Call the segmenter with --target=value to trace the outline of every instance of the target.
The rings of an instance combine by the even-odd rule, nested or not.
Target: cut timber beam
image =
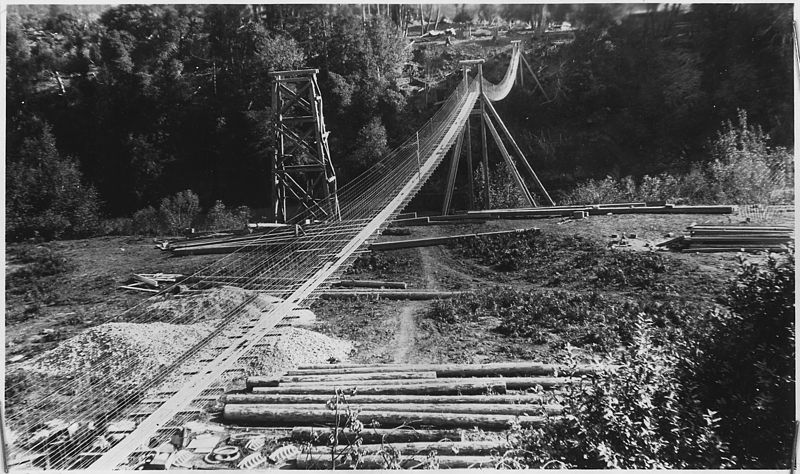
[[[447,299],[459,296],[466,292],[460,291],[445,291],[423,290],[356,290],[334,290],[318,291],[314,294],[324,299],[348,298],[357,297],[377,297],[392,300],[415,300],[420,301],[438,299]]]
[[[370,280],[341,280],[331,285],[334,287],[359,288],[376,288],[399,289],[407,290],[407,283],[403,282],[380,281]]]
[[[363,442],[368,444],[379,443],[404,442],[438,442],[442,441],[457,442],[462,441],[462,430],[443,430],[400,428],[374,428],[370,427],[363,430],[360,434]],[[292,439],[296,441],[307,442],[314,444],[327,444],[329,440],[334,434],[334,429],[306,426],[297,426],[292,429]],[[352,443],[355,439],[356,433],[346,432],[340,428],[335,432],[338,443]]]
[[[497,376],[555,376],[559,374],[582,375],[589,375],[604,370],[614,369],[613,366],[590,364],[581,364],[574,367],[558,364],[546,364],[535,362],[521,361],[478,364],[397,364],[375,365],[349,364],[302,366],[300,368],[287,372],[288,375],[362,373],[367,372],[383,372],[434,371],[438,377],[474,377]]]
[[[533,232],[537,234],[541,231],[537,228],[531,228],[529,229],[515,229],[511,230],[459,235],[418,239],[413,239],[399,240],[387,242],[379,242],[373,243],[369,248],[374,251],[394,250],[398,249],[431,246],[442,245],[452,243],[460,240],[488,236],[509,234]]]
[[[555,205],[555,203],[552,199],[528,161],[525,157],[522,151],[505,125],[502,121],[499,115],[489,100],[487,99],[486,107],[497,122],[500,129],[508,140],[526,171],[531,177],[541,193],[550,205]]]
[[[393,443],[390,447],[397,450],[400,454],[405,456],[427,454],[433,451],[443,455],[451,454],[466,455],[490,455],[492,451],[499,452],[509,447],[508,442],[503,440],[497,441],[455,441]],[[361,444],[358,448],[361,455],[376,455],[388,447],[384,444]],[[314,446],[304,452],[319,455],[326,454],[330,457],[332,450],[331,446]],[[347,452],[349,446],[345,445],[338,448],[334,453],[339,454]]]
[[[491,133],[497,145],[517,184],[520,190],[528,204],[536,208],[537,206],[533,198],[517,168],[501,139],[496,129],[489,118],[484,112],[485,118],[484,116],[485,122]]]
[[[441,469],[493,468],[502,463],[500,459],[490,456],[436,456],[436,465]],[[359,469],[377,470],[389,467],[384,455],[365,455],[359,457],[357,464],[349,457],[336,461],[335,467],[340,468],[353,468],[355,463]],[[297,469],[329,470],[334,468],[334,463],[330,454],[299,454],[295,460]],[[404,458],[399,461],[399,467],[403,469],[420,469],[428,465],[427,457],[420,456],[416,458],[410,457]]]
[[[453,152],[451,164],[449,171],[446,190],[442,210],[442,214],[446,216],[449,212],[457,174],[465,132],[463,129],[458,138]]]
[[[477,428],[485,430],[507,430],[515,420],[524,426],[542,426],[546,421],[547,417],[537,416],[530,416],[448,413],[384,411],[360,411],[359,418],[367,427],[377,422],[381,426],[397,426],[406,424],[418,427],[423,426],[433,426],[445,428]],[[334,422],[334,412],[328,409],[295,409],[290,406],[283,408],[267,408],[263,405],[232,404],[224,406],[223,415],[224,422],[253,426],[295,426],[299,424],[325,424]]]
[[[535,404],[544,402],[544,396],[537,394],[503,395],[365,395],[358,393],[347,397],[348,402],[353,404],[374,403],[420,404],[422,403],[435,404],[439,403],[444,404]],[[331,394],[277,394],[244,393],[240,394],[229,394],[219,398],[223,403],[240,404],[290,404],[327,403],[331,398]]]
[[[441,383],[434,380],[427,384],[369,385],[359,386],[357,393],[363,395],[376,395],[380,394],[391,395],[460,395],[495,393],[506,394],[506,385],[504,381],[472,379],[463,379],[458,383]],[[331,386],[315,384],[311,386],[295,387],[280,386],[276,387],[256,387],[252,389],[253,393],[280,394],[326,394],[331,397],[332,390]]]

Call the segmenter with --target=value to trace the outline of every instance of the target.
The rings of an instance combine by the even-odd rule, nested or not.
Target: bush
[[[132,218],[120,217],[119,218],[103,219],[100,224],[100,232],[104,235],[130,235],[134,233],[134,222]]]
[[[632,344],[625,352],[625,358],[619,368],[599,373],[588,383],[573,388],[568,399],[565,419],[550,422],[545,427],[524,432],[516,441],[527,453],[525,457],[530,464],[540,465],[556,460],[570,468],[593,469],[719,468],[728,466],[726,446],[714,432],[720,421],[713,412],[704,411],[687,397],[685,387],[673,369],[677,356],[668,349],[655,346],[647,318],[639,316],[634,325],[635,336]]]
[[[53,292],[53,284],[63,274],[73,269],[74,265],[66,256],[49,248],[38,247],[28,248],[14,253],[16,263],[24,264],[23,266],[9,274],[6,281],[6,289],[9,294],[25,296],[34,301],[47,303],[51,302],[55,296]],[[32,309],[36,309],[35,305]]]
[[[159,208],[159,212],[165,230],[170,233],[175,234],[183,233],[192,227],[200,211],[199,204],[199,198],[195,193],[190,190],[184,190],[171,197],[167,197],[162,200]]]
[[[45,125],[37,137],[25,139],[19,150],[9,153],[6,179],[7,217],[6,227],[7,237],[11,240],[18,240],[32,237],[50,239],[87,236],[97,232],[99,221],[99,202],[94,188],[83,184],[81,172],[72,160],[59,154],[49,126]]]
[[[243,229],[247,227],[250,214],[250,209],[246,206],[240,206],[233,210],[229,210],[222,201],[217,200],[213,206],[208,212],[204,221],[204,228],[207,230]]]
[[[660,303],[647,299],[639,300],[606,296],[599,293],[576,293],[564,291],[549,291],[533,292],[504,287],[494,287],[473,293],[463,294],[454,299],[435,301],[427,314],[428,318],[443,324],[460,324],[472,322],[485,318],[497,324],[495,331],[506,336],[526,339],[535,344],[553,343],[560,345],[590,346],[598,350],[613,350],[621,345],[631,343],[633,336],[632,329],[639,315],[645,314],[653,321],[661,341],[665,343],[676,339],[687,322],[704,313],[703,309],[696,305],[673,301]]]
[[[145,208],[135,212],[132,218],[132,232],[141,235],[156,235],[160,233],[162,229],[162,223],[159,212],[151,206]]]
[[[737,467],[779,469],[788,468],[791,455],[795,397],[794,334],[795,300],[794,256],[793,251],[786,259],[771,255],[764,265],[743,261],[739,275],[728,291],[727,303],[734,312],[720,312],[692,338],[699,342],[689,346],[692,355],[683,361],[684,377],[694,384],[694,395],[703,406],[718,413],[721,418],[720,434],[730,445],[731,453],[737,457]]]
[[[774,202],[773,196],[786,188],[793,188],[792,157],[784,148],[773,149],[768,147],[769,135],[763,132],[759,126],[748,125],[746,110],[738,110],[738,121],[736,125],[729,121],[723,124],[723,129],[711,145],[711,153],[714,160],[709,167],[709,178],[716,201],[736,204],[769,204]]]
[[[758,127],[749,125],[746,112],[740,109],[737,124],[727,122],[723,124],[723,129],[709,146],[712,160],[707,166],[693,165],[688,173],[678,174],[663,173],[656,176],[645,175],[637,184],[631,176],[618,179],[608,177],[602,180],[588,180],[561,196],[560,200],[567,204],[590,204],[635,201],[665,201],[688,204],[772,204],[793,202],[793,158],[791,153],[783,147],[772,148],[768,146],[769,136]]]
[[[524,271],[525,278],[532,282],[542,282],[549,286],[566,284],[572,286],[589,284],[597,288],[618,287],[653,288],[662,285],[657,276],[668,271],[667,260],[661,255],[649,252],[629,252],[610,249],[596,241],[575,235],[570,237],[537,235],[532,232],[483,236],[455,244],[457,251],[466,257],[475,258],[482,264],[491,266],[500,271]]]
[[[514,208],[529,206],[517,184],[512,171],[507,163],[503,162],[497,166],[496,170],[490,173],[491,180],[489,184],[489,201],[491,209]],[[482,167],[475,171],[475,202],[479,204],[484,202],[483,197],[486,185]]]

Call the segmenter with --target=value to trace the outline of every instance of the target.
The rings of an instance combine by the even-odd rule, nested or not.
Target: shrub
[[[207,214],[204,223],[204,229],[209,230],[242,229],[246,228],[250,214],[250,209],[246,206],[240,206],[233,210],[229,210],[222,201],[217,200]]]
[[[685,378],[694,384],[694,395],[703,406],[718,413],[721,418],[720,434],[730,445],[731,453],[737,457],[738,467],[779,469],[789,467],[792,439],[792,422],[796,417],[794,411],[795,395],[794,334],[795,300],[794,256],[793,251],[786,259],[771,255],[764,265],[743,261],[737,278],[728,291],[727,303],[734,312],[720,312],[697,332],[696,344],[688,345],[692,355],[684,360],[682,366]]]
[[[791,158],[784,148],[774,149],[768,147],[769,135],[763,132],[760,127],[748,124],[746,111],[739,109],[738,114],[738,121],[736,125],[729,121],[723,124],[723,129],[711,145],[711,155],[714,160],[709,167],[709,178],[717,201],[738,204],[767,204],[772,202],[773,193],[791,186]]]
[[[459,324],[473,322],[483,318],[496,322],[495,331],[506,336],[526,339],[535,344],[549,343],[588,346],[601,350],[612,350],[623,344],[629,344],[633,337],[632,329],[639,315],[644,314],[651,318],[662,342],[674,341],[686,323],[705,311],[699,306],[676,301],[660,302],[605,296],[599,293],[576,293],[565,291],[524,291],[506,287],[494,287],[474,293],[463,294],[453,299],[436,301],[431,306],[427,314],[428,318],[442,324]]]
[[[686,389],[673,369],[676,356],[669,350],[655,345],[647,319],[641,316],[635,321],[633,342],[625,352],[622,364],[615,370],[603,371],[578,387],[572,387],[568,397],[566,415],[563,419],[551,421],[542,428],[529,430],[516,439],[529,463],[536,465],[557,461],[571,468],[592,469],[602,468],[629,469],[728,467],[726,446],[715,433],[719,420],[713,412],[704,411],[686,397]]]
[[[142,235],[158,235],[162,229],[162,222],[158,211],[151,206],[145,208],[135,212],[132,218],[132,232]]]
[[[502,162],[494,171],[490,171],[489,196],[490,208],[496,209],[501,208],[515,208],[529,206],[517,184],[512,171],[506,162]],[[486,181],[483,175],[483,169],[479,168],[475,173],[475,183],[476,203],[483,203],[483,197],[486,187]]]
[[[199,213],[199,198],[195,193],[190,190],[184,190],[171,197],[167,197],[162,200],[159,209],[159,213],[165,228],[165,230],[173,234],[179,234],[191,228]]]
[[[48,239],[87,236],[96,232],[99,222],[99,202],[96,191],[82,182],[82,175],[76,163],[59,153],[49,126],[45,125],[37,137],[25,139],[19,150],[9,153],[6,180],[7,215],[6,232],[10,241],[33,237]]]
[[[623,287],[652,288],[661,285],[657,276],[668,271],[667,261],[662,255],[648,252],[629,252],[610,249],[596,241],[575,235],[566,237],[536,234],[532,232],[483,236],[455,244],[457,251],[464,256],[477,259],[480,263],[491,266],[500,271],[524,271],[526,279],[532,282],[543,282],[549,285],[567,284],[571,286],[590,284],[595,287]]]
[[[6,282],[6,289],[9,294],[25,296],[36,302],[49,303],[56,297],[53,286],[56,280],[63,274],[73,269],[75,265],[66,256],[47,247],[34,247],[15,252],[16,262],[25,265],[8,275]],[[36,312],[39,306],[35,305],[25,312]]]
[[[134,224],[132,218],[121,217],[117,218],[104,219],[100,223],[100,230],[103,235],[131,235],[134,231]]]

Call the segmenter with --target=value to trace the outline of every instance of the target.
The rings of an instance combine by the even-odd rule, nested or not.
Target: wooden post
[[[512,173],[519,188],[526,200],[531,206],[536,207],[536,204],[524,181],[501,139],[496,129],[490,120],[489,116],[484,111],[484,119],[505,161]]]
[[[540,191],[551,206],[555,205],[554,202],[525,157],[522,151],[505,125],[491,103],[487,99],[483,99],[487,101],[487,107],[497,122],[502,132],[509,141],[524,167],[527,172],[533,179]]]
[[[442,215],[447,215],[451,206],[452,197],[454,190],[457,173],[465,131],[462,131],[457,140],[454,150],[448,177],[447,185],[442,210]]]
[[[482,81],[483,80],[482,69],[482,64],[478,64],[478,76],[476,80],[480,81],[479,83],[481,100],[480,101],[481,134],[482,150],[482,166],[484,178],[484,209],[490,209],[489,192],[490,181],[489,172],[488,153],[486,131],[485,116]]]
[[[520,57],[526,67],[536,83],[538,87],[541,91],[547,100],[547,103],[551,101],[532,69],[532,68],[527,61],[523,54],[520,54]]]
[[[474,199],[474,173],[472,159],[470,116],[467,119],[465,134],[466,134],[466,149],[467,153],[466,158],[466,162],[468,178],[467,180],[468,190],[468,210],[474,210],[475,206]]]

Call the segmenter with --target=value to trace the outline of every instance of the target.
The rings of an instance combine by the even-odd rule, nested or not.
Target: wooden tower
[[[269,74],[273,79],[272,105],[273,109],[273,127],[275,135],[275,148],[271,165],[272,177],[270,184],[271,206],[269,220],[284,223],[294,217],[303,213],[305,218],[322,221],[340,218],[336,178],[331,161],[327,138],[329,133],[325,128],[322,97],[317,80],[318,69],[273,72]],[[294,204],[293,209],[287,206],[287,202]]]
[[[514,178],[516,184],[528,204],[533,207],[539,207],[527,185],[526,178],[535,185],[546,204],[551,206],[555,204],[516,142],[503,122],[489,99],[483,92],[482,83],[484,59],[460,61],[465,81],[472,66],[477,68],[475,79],[481,86],[481,92],[475,108],[469,116],[476,115],[480,121],[481,160],[479,164],[485,181],[482,198],[484,209],[489,209],[489,172],[487,128]],[[450,212],[462,147],[466,143],[466,165],[468,192],[468,209],[475,209],[474,194],[474,183],[470,120],[468,120],[455,145],[449,171],[442,211],[443,216]],[[517,40],[513,47],[522,47]]]

